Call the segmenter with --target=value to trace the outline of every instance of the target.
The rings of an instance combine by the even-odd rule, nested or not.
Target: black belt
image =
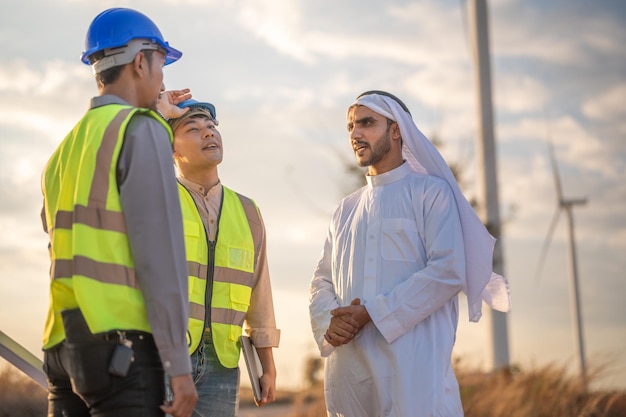
[[[152,334],[146,332],[136,331],[111,331],[113,332],[102,333],[94,335],[94,336],[106,341],[119,342],[123,336],[128,340],[133,341],[133,346],[149,344],[150,345],[154,345],[154,339]]]

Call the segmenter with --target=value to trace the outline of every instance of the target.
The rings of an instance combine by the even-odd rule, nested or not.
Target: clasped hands
[[[330,312],[331,316],[330,324],[324,336],[326,341],[335,347],[337,347],[350,342],[362,327],[371,320],[369,314],[364,306],[360,304],[360,299],[356,298],[351,302],[349,306],[335,308]]]

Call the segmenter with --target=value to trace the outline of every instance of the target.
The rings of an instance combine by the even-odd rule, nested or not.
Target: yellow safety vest
[[[189,288],[190,316],[188,324],[189,352],[193,353],[201,342],[205,326],[205,309],[207,293],[207,280],[212,283],[211,294],[211,333],[216,353],[222,365],[229,368],[234,368],[238,366],[240,352],[239,337],[242,333],[242,326],[250,303],[256,259],[255,243],[261,240],[262,226],[257,208],[253,201],[223,186],[223,198],[220,212],[216,242],[208,242],[206,231],[192,196],[183,186],[179,184],[179,192],[184,222],[185,239],[189,276]]]
[[[126,105],[112,104],[90,109],[61,143],[48,162],[42,177],[46,224],[50,240],[51,276],[50,301],[43,338],[44,349],[51,348],[66,339],[60,312],[79,307],[92,333],[100,333],[115,330],[137,330],[151,332],[144,301],[135,271],[116,179],[116,168],[126,128],[133,115],[139,113],[149,115],[160,121],[167,130],[172,141],[171,129],[157,114],[147,109],[136,108]]]

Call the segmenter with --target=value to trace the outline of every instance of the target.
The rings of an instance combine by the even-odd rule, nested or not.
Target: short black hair
[[[369,95],[376,94],[385,96],[390,98],[397,102],[402,108],[405,112],[406,111],[410,116],[411,114],[408,108],[399,98],[392,94],[384,91],[378,90],[371,90],[360,94],[357,98],[358,99],[364,96]]]

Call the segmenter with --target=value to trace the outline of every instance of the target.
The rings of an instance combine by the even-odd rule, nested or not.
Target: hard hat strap
[[[146,39],[132,39],[125,45],[113,48],[107,48],[101,51],[104,53],[104,57],[92,64],[93,73],[97,74],[110,68],[127,64],[133,61],[136,55],[142,50],[163,50],[163,48],[158,44]]]

